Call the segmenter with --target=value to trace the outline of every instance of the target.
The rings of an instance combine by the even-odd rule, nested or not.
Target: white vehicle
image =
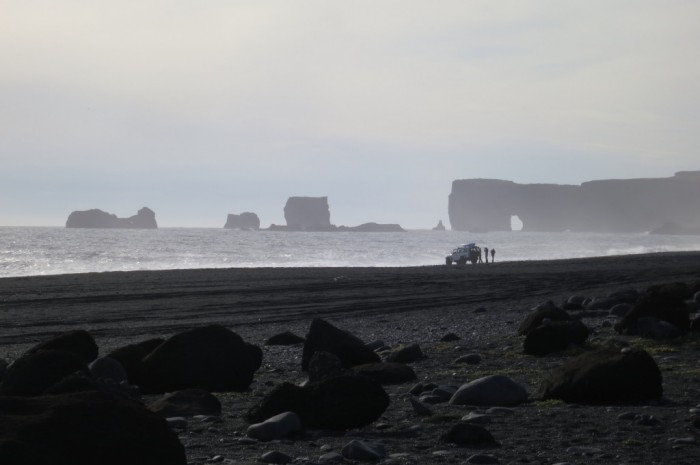
[[[464,265],[468,262],[474,264],[478,263],[481,256],[481,248],[474,243],[466,243],[468,244],[463,244],[453,250],[451,254],[446,257],[446,265],[452,265],[453,262],[459,265]]]

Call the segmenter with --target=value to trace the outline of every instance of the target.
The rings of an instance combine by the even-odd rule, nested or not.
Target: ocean
[[[459,244],[475,241],[480,247],[496,248],[496,261],[513,261],[588,257],[674,251],[700,251],[700,236],[676,236],[637,234],[549,233],[508,232],[484,233],[414,230],[402,233],[233,231],[221,229],[163,228],[152,230],[70,229],[59,227],[0,227],[0,277],[8,277],[92,272],[242,267],[369,267],[434,265],[444,264],[445,256]]]

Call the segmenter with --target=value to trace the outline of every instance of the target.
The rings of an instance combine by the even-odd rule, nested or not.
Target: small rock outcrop
[[[433,226],[432,230],[437,231],[445,231],[446,229],[441,219],[438,223],[434,228]]]
[[[75,211],[70,214],[66,223],[66,228],[84,228],[129,229],[157,229],[157,224],[154,211],[144,206],[137,214],[128,218],[118,218],[116,215],[108,213],[98,209],[94,209],[83,211]]]
[[[244,212],[240,214],[228,214],[224,229],[247,230],[256,230],[260,229],[260,220],[256,213],[248,212]]]

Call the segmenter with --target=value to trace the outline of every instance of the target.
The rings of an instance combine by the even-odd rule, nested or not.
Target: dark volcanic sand
[[[642,290],[652,284],[679,281],[689,283],[700,280],[700,253],[692,252],[533,262],[508,262],[459,268],[440,266],[400,268],[288,268],[149,271],[0,279],[0,358],[12,361],[30,346],[60,332],[81,328],[92,332],[103,354],[122,345],[211,323],[223,324],[240,334],[245,340],[262,346],[264,339],[285,330],[304,336],[313,317],[322,317],[368,342],[379,339],[392,347],[402,343],[418,343],[428,358],[412,365],[420,381],[457,385],[488,374],[504,374],[525,385],[534,401],[516,408],[513,415],[495,415],[487,426],[502,447],[481,451],[440,443],[438,437],[464,415],[478,409],[442,404],[431,406],[437,416],[426,419],[415,415],[405,395],[413,383],[386,387],[392,401],[383,418],[365,428],[347,433],[309,432],[295,440],[244,445],[238,441],[248,425],[240,416],[275,385],[284,381],[301,382],[306,378],[300,370],[302,345],[290,347],[264,347],[265,358],[249,392],[217,394],[224,406],[223,423],[208,425],[194,422],[180,435],[191,463],[205,463],[216,455],[241,463],[253,463],[266,451],[279,450],[299,459],[319,460],[322,445],[337,451],[354,436],[384,443],[388,454],[408,454],[390,460],[394,463],[461,463],[478,451],[496,456],[503,463],[698,463],[698,443],[674,443],[673,438],[696,438],[700,433],[689,410],[700,403],[700,345],[694,336],[672,346],[631,337],[620,338],[651,352],[663,372],[665,401],[648,405],[592,407],[534,400],[540,382],[550,369],[559,365],[573,353],[538,358],[522,355],[522,340],[514,333],[532,307],[549,299],[561,304],[572,293],[597,298],[628,287]],[[605,322],[615,323],[613,315],[582,318],[593,331],[591,345],[617,336]],[[617,418],[623,412],[654,415],[659,423],[651,427]],[[484,358],[480,365],[455,365],[453,360],[467,353],[478,353]],[[439,341],[448,331],[458,334],[462,340],[449,343]]]

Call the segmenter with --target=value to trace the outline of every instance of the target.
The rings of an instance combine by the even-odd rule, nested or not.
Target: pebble
[[[594,455],[599,454],[603,451],[599,448],[584,446],[574,446],[566,449],[566,452],[573,455]]]
[[[492,455],[484,454],[476,454],[469,457],[466,461],[466,463],[473,464],[498,464],[499,462],[498,458]]]
[[[488,424],[491,420],[491,416],[486,414],[482,414],[474,412],[471,412],[463,417],[462,416],[462,421],[469,423],[476,424]]]
[[[260,457],[260,461],[264,463],[281,464],[291,463],[294,460],[288,455],[278,451],[270,451],[265,453]]]
[[[427,407],[420,402],[412,398],[409,398],[409,402],[410,402],[414,412],[418,415],[421,416],[429,416],[433,414],[432,410]]]
[[[669,442],[673,443],[674,444],[695,444],[697,440],[693,437],[684,437],[682,438],[669,438]]]
[[[166,418],[166,421],[169,426],[174,429],[186,429],[188,425],[187,419],[184,417],[168,417],[170,418]]]
[[[455,360],[456,365],[457,364],[465,364],[476,365],[480,363],[482,359],[480,355],[479,354],[471,353],[473,354],[468,354],[460,357]]]
[[[511,408],[505,407],[500,407],[496,406],[498,407],[492,407],[486,410],[486,414],[493,415],[511,415],[515,414],[516,410]]]
[[[618,414],[618,419],[623,420],[631,420],[636,418],[637,416],[637,414],[633,412],[631,412],[627,411],[629,412],[624,412],[619,415]]]
[[[302,430],[302,424],[298,415],[293,412],[284,412],[268,419],[263,422],[250,425],[247,430],[247,436],[264,441],[276,439],[282,439]]]
[[[354,440],[344,446],[342,450],[342,456],[350,460],[369,461],[375,461],[384,458],[386,454],[384,446],[380,444],[359,440]]]
[[[319,462],[323,463],[336,462],[344,462],[344,456],[337,452],[330,452],[325,454],[324,454],[319,457]]]

